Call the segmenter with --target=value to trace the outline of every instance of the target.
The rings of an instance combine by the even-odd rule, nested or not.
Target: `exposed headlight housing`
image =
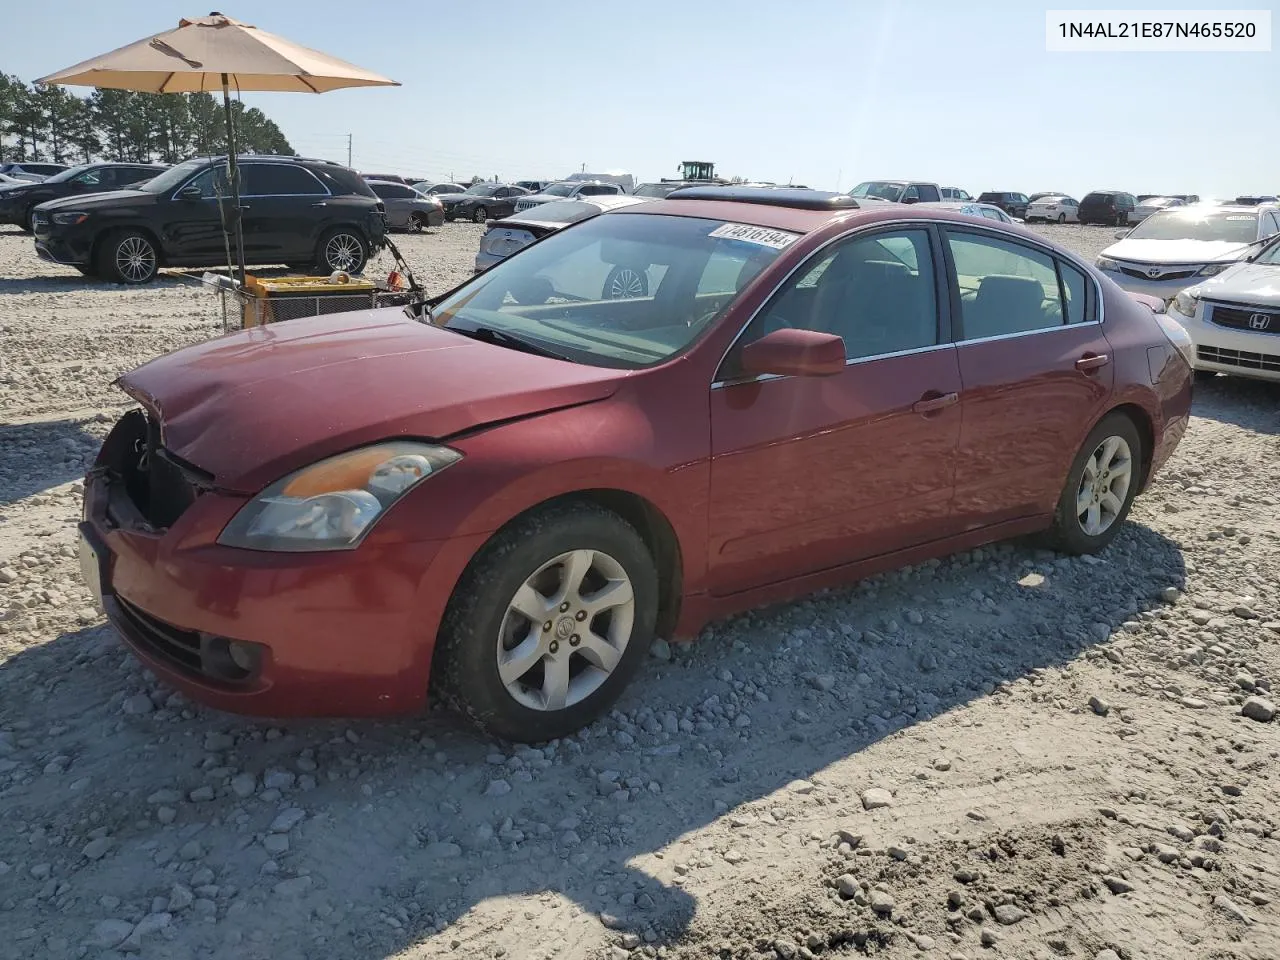
[[[61,225],[77,225],[85,221],[89,217],[88,213],[80,211],[66,211],[53,213],[51,217],[52,222]]]
[[[1220,274],[1229,268],[1234,265],[1234,261],[1211,263],[1202,268],[1196,275],[1200,277],[1211,277]]]
[[[1183,290],[1174,297],[1173,305],[1178,312],[1184,316],[1190,318],[1194,317],[1198,305],[1199,299],[1197,295],[1190,290]]]
[[[1107,257],[1099,256],[1095,262],[1095,265],[1098,269],[1106,271],[1119,272],[1120,266],[1118,262]]]
[[[275,482],[242,507],[223,530],[217,541],[222,545],[263,551],[306,552],[354,549],[383,514],[414,486],[463,458],[461,453],[448,447],[411,441],[393,441],[356,449],[315,463]]]

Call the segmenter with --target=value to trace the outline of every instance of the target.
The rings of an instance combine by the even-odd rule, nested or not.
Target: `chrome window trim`
[[[865,224],[830,239],[818,247],[789,270],[772,288],[735,335],[715,365],[715,373],[719,372],[726,358],[762,311],[802,267],[811,263],[830,246],[866,232],[874,232],[886,227],[932,226],[944,230],[948,225],[1040,248],[1042,253],[1074,263],[1094,286],[1096,320],[982,338],[953,340],[943,344],[846,361],[846,368],[850,364],[975,343],[983,343],[1091,326],[1102,327],[1105,322],[1102,284],[1094,272],[1099,269],[1071,252],[1061,252],[1037,238],[1011,237],[1004,231],[990,228],[979,219],[972,224],[926,218],[904,218]],[[711,389],[775,379],[784,379],[783,375],[768,374],[730,380],[712,380]],[[935,275],[938,265],[934,264]]]
[[[251,194],[240,194],[240,199],[258,199],[284,197],[321,197],[332,198],[334,194],[312,171],[301,165],[291,165],[301,169],[321,186],[325,194],[267,194],[263,195]],[[176,201],[179,194],[205,173],[213,167],[205,167],[191,177],[178,188],[170,197],[170,201]],[[237,163],[238,168],[251,165],[258,166],[266,166],[271,164],[258,161],[249,161],[242,163]],[[201,200],[218,200],[217,196]]]

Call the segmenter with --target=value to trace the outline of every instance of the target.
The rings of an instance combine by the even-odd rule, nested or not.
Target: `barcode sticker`
[[[777,249],[783,249],[799,238],[798,234],[785,231],[744,224],[726,223],[718,227],[709,234],[710,237],[735,240],[752,243]]]

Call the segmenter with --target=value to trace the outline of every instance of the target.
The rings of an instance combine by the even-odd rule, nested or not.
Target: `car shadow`
[[[555,921],[563,930],[529,932],[563,945],[592,942],[596,920],[656,945],[675,942],[688,930],[698,905],[694,895],[636,865],[721,817],[856,755],[891,734],[954,710],[1036,670],[1064,665],[1159,603],[1161,589],[1185,583],[1179,545],[1142,525],[1129,523],[1102,557],[1067,558],[1020,543],[982,549],[714,624],[668,663],[653,659],[611,714],[575,737],[536,749],[491,742],[446,713],[397,722],[259,722],[194,707],[159,688],[145,715],[122,715],[120,704],[143,689],[143,678],[108,627],[77,629],[0,663],[0,728],[31,730],[30,747],[9,758],[21,764],[0,804],[33,810],[56,803],[69,823],[114,794],[113,855],[76,873],[81,899],[99,891],[130,899],[140,912],[195,866],[209,866],[220,885],[238,887],[234,924],[209,925],[200,946],[216,950],[228,928],[269,938],[281,898],[297,898],[326,939],[314,944],[289,927],[264,957],[309,958],[325,941],[345,956],[381,960],[443,931],[461,956],[489,955],[482,938],[495,922],[523,925],[521,898],[570,901]],[[176,821],[157,823],[146,795],[160,784],[186,793],[209,783],[220,794],[215,801],[176,804]],[[281,807],[304,809],[306,818],[272,854],[261,845]],[[57,911],[51,900],[34,907],[27,926],[92,924],[102,917],[90,907],[82,921]],[[238,801],[226,786],[237,769],[260,776],[257,797]],[[179,864],[174,851],[193,839],[205,846],[202,864]],[[60,778],[37,775],[56,752],[75,760]],[[155,873],[154,889],[120,889],[122,871],[135,878]],[[0,902],[15,895],[16,870],[0,879]],[[92,791],[67,793],[63,780],[91,777]],[[279,796],[262,793],[261,777],[278,770]],[[72,730],[54,745],[44,745],[43,733],[54,725]],[[476,924],[458,923],[481,904],[486,916]],[[528,956],[547,954],[545,945],[530,943]],[[697,857],[692,846],[674,857]]]
[[[49,489],[84,477],[103,440],[86,430],[86,425],[82,420],[65,419],[14,424],[0,424],[0,510]]]
[[[1280,382],[1231,376],[1218,375],[1212,378],[1200,380],[1195,384],[1192,414],[1225,423],[1230,423],[1254,432],[1273,435],[1280,433]]]

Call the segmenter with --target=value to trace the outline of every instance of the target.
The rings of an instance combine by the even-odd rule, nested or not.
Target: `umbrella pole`
[[[237,279],[242,290],[244,285],[246,276],[242,225],[242,215],[239,192],[237,168],[237,147],[234,129],[231,99],[229,93],[229,81],[228,74],[222,72],[221,77],[223,93],[228,146],[228,173],[232,197],[233,234],[237,271]]]

